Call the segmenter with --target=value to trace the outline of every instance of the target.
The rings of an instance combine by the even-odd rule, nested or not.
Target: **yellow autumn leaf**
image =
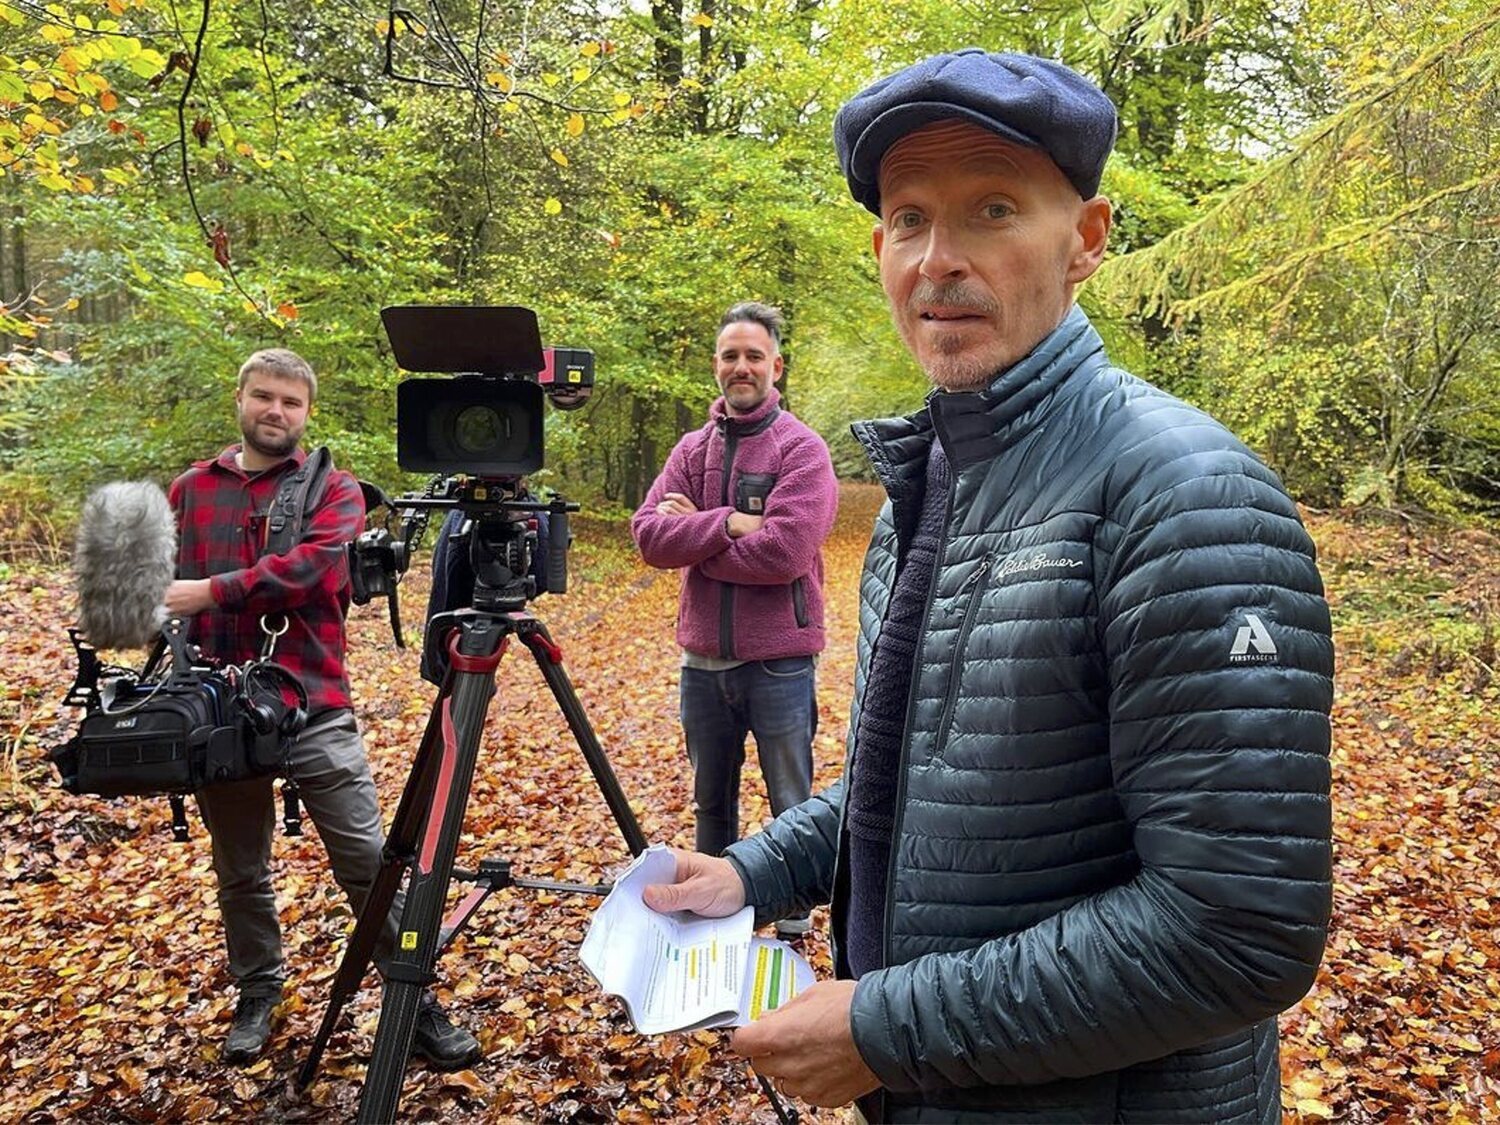
[[[506,73],[498,72],[490,72],[485,75],[486,81],[503,93],[510,93],[513,88],[513,81]]]
[[[39,80],[29,84],[28,88],[34,99],[39,103],[54,97],[55,92],[54,88],[49,82]]]
[[[575,84],[585,82],[589,77],[591,72],[585,67],[577,67],[572,70],[572,79]]]
[[[560,201],[554,197],[546,200],[543,207],[544,213],[550,216],[554,216],[560,214],[562,210],[562,205]]]
[[[1292,1081],[1290,1088],[1295,1097],[1302,1098],[1318,1098],[1323,1094],[1324,1090],[1320,1077],[1313,1073],[1305,1073]]]
[[[562,80],[561,76],[554,72],[544,72],[541,76],[544,84],[550,87],[554,87],[559,84]]]
[[[621,92],[615,94],[613,98],[614,104],[620,107],[624,107],[629,105],[632,99],[630,94]]]
[[[1295,1104],[1297,1112],[1305,1116],[1332,1119],[1335,1111],[1326,1103],[1316,1098],[1298,1098]]]
[[[600,52],[601,48],[598,42],[591,41],[585,44],[580,49],[580,53],[587,58],[592,58],[597,56]]]
[[[92,193],[95,189],[95,183],[91,178],[85,175],[76,175],[73,182],[76,190],[85,193]]]
[[[572,113],[568,119],[566,126],[566,131],[570,137],[578,137],[585,131],[586,123],[582,115],[578,113]]]
[[[222,291],[223,283],[198,271],[189,271],[182,279],[183,283],[188,286],[216,292]]]
[[[713,26],[714,21],[712,17],[702,12],[694,16],[691,21],[693,25],[702,28],[708,28]]]
[[[552,160],[563,167],[569,166],[569,160],[566,154],[560,148],[554,148],[549,154]]]
[[[51,191],[68,191],[71,186],[68,180],[56,172],[47,172],[36,177],[36,182]]]

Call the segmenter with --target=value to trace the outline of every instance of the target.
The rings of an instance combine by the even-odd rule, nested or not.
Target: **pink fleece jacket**
[[[782,408],[774,387],[765,402],[748,416],[730,415],[722,397],[713,404],[707,425],[681,438],[632,521],[632,533],[646,563],[657,568],[685,568],[676,637],[683,649],[703,655],[746,661],[815,654],[824,648],[822,545],[831,530],[837,507],[837,484],[827,446],[817,434]],[[737,539],[729,538],[725,521],[735,509],[764,516],[762,529]],[[683,493],[699,510],[689,515],[661,515],[655,507],[667,492]]]

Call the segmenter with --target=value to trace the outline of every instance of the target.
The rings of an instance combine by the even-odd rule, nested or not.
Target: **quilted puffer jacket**
[[[909,702],[883,933],[886,968],[860,978],[851,1011],[856,1045],[883,1084],[883,1121],[1279,1122],[1276,1015],[1310,988],[1322,953],[1331,903],[1330,730],[1333,660],[1329,617],[1309,538],[1275,476],[1213,419],[1110,365],[1088,319],[1077,307],[1037,349],[978,394],[934,394],[919,414],[854,427],[888,493],[861,576],[856,713],[901,553],[915,526],[928,450],[941,440],[954,474]],[[840,782],[729,851],[762,922],[832,899],[838,973],[848,885]]]

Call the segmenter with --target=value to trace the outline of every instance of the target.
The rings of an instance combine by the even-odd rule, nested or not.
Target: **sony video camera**
[[[518,477],[543,467],[543,400],[549,398],[558,409],[570,410],[581,406],[591,393],[594,381],[594,355],[583,348],[543,348],[535,312],[520,306],[395,306],[382,309],[382,318],[398,364],[408,371],[456,373],[458,378],[403,380],[397,391],[397,454],[400,467],[409,471],[504,479]]]
[[[594,353],[580,348],[543,348],[535,312],[519,306],[391,306],[381,314],[397,363],[408,372],[447,372],[455,377],[405,379],[397,386],[397,461],[404,470],[435,474],[425,492],[390,499],[374,488],[367,496],[367,509],[385,503],[392,519],[401,515],[401,530],[370,529],[349,546],[354,601],[360,605],[378,596],[390,596],[393,630],[402,642],[394,591],[425,531],[432,508],[450,510],[435,552],[434,571],[458,572],[450,588],[457,601],[436,607],[439,612],[470,605],[485,611],[515,611],[540,592],[565,593],[569,513],[578,507],[557,496],[544,503],[527,490],[524,476],[544,467],[543,402],[549,400],[560,410],[578,409],[590,395],[594,384]]]

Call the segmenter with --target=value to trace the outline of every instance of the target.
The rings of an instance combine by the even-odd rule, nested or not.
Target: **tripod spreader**
[[[477,872],[454,867],[450,875],[453,880],[476,884],[443,921],[439,943],[440,954],[493,892],[512,886],[533,890],[605,896],[612,890],[613,883],[581,884],[561,881],[512,876],[510,860],[496,859],[482,860]]]

